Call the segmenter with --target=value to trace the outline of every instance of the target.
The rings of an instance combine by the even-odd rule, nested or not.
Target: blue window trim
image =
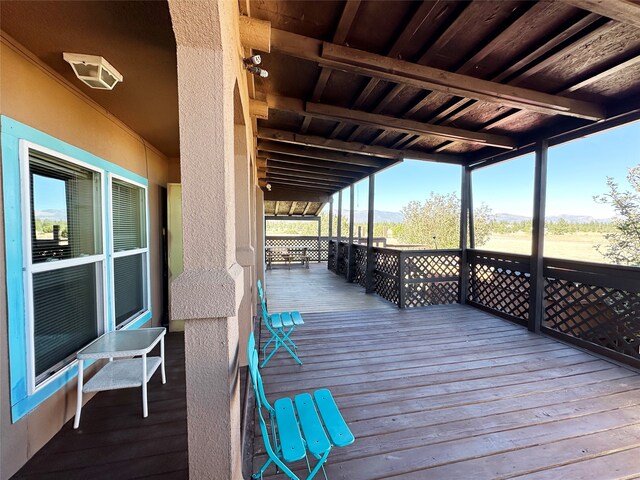
[[[65,385],[77,375],[77,365],[73,364],[31,395],[28,392],[27,347],[27,337],[25,317],[25,298],[23,272],[23,254],[22,241],[24,228],[21,211],[20,152],[20,141],[24,140],[71,157],[104,170],[103,187],[103,195],[107,195],[110,186],[108,182],[108,172],[149,187],[147,179],[83,150],[6,116],[0,114],[0,137],[2,156],[3,201],[6,269],[9,363],[12,422],[16,422]],[[104,255],[107,268],[107,282],[111,279],[110,263],[111,232],[106,227],[109,223],[111,211],[104,211],[103,231],[106,238],[107,250]],[[126,325],[125,329],[138,329],[152,318],[151,303],[149,298],[148,310],[138,318]],[[108,325],[109,329],[113,328],[114,322],[111,309],[112,283],[107,283],[106,294]],[[147,229],[149,226],[149,210],[147,201]]]

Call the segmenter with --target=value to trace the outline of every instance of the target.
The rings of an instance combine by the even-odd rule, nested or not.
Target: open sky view
[[[640,121],[632,124],[554,147],[549,149],[547,205],[547,217],[563,214],[591,216],[597,218],[611,218],[614,213],[610,207],[596,203],[592,197],[607,192],[606,177],[610,176],[617,180],[622,187],[627,188],[626,176],[628,168],[640,164]],[[425,200],[431,192],[442,193],[460,192],[460,168],[450,165],[408,160],[401,164],[376,175],[376,210],[389,211],[399,211],[411,200]],[[477,170],[473,175],[474,204],[486,203],[494,212],[526,216],[531,216],[534,166],[533,155],[528,155],[511,161]],[[367,187],[359,184],[356,188],[355,210],[367,209]]]

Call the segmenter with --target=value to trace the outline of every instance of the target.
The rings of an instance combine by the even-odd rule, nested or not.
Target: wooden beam
[[[274,175],[284,175],[298,178],[317,179],[317,180],[348,184],[352,183],[351,179],[328,174],[323,174],[312,172],[285,169],[277,167],[271,166],[267,169],[267,175],[273,174]]]
[[[547,159],[548,145],[546,141],[537,142],[535,150],[534,192],[532,226],[532,246],[530,280],[528,330],[539,334],[544,314],[544,294],[545,282],[543,270],[544,250],[544,233],[546,198],[547,170]]]
[[[242,45],[247,48],[259,50],[267,53],[271,51],[271,35],[272,31],[270,22],[246,16],[240,16],[239,20],[240,40]]]
[[[351,154],[344,154],[329,150],[317,148],[305,147],[290,144],[258,140],[258,150],[266,152],[280,153],[308,158],[315,158],[323,160],[369,167],[382,168],[388,165],[389,162],[381,160],[371,156]]]
[[[343,120],[357,124],[364,125],[396,131],[402,133],[407,133],[419,135],[429,135],[447,139],[509,149],[517,147],[517,142],[509,137],[498,135],[488,135],[452,127],[428,124],[406,119],[401,119],[389,116],[327,105],[307,102],[306,112],[317,117],[332,120]]]
[[[303,191],[286,187],[280,185],[274,184],[271,191],[265,191],[264,195],[265,197],[265,201],[284,201],[294,199],[298,201],[324,203],[328,202],[330,198],[327,192],[321,190],[307,189]]]
[[[584,10],[615,20],[621,23],[631,25],[640,28],[640,2],[632,0],[561,0],[565,3]]]
[[[279,201],[276,201],[274,209],[274,215],[278,215]]]
[[[303,168],[308,166],[331,170],[335,172],[342,172],[346,175],[354,175],[357,176],[371,174],[376,169],[369,167],[364,167],[341,163],[337,163],[329,160],[324,160],[284,154],[267,152],[261,152],[269,157],[269,165],[274,162],[291,165],[291,168],[299,167]]]
[[[349,182],[339,181],[316,180],[314,179],[302,178],[294,174],[272,173],[268,173],[267,178],[268,181],[274,180],[278,180],[291,183],[320,186],[328,187],[333,188],[343,188],[349,185]]]
[[[307,202],[307,203],[304,209],[302,214],[303,216],[307,215],[308,212],[311,207],[311,206],[313,202]]]
[[[408,158],[419,160],[458,164],[462,163],[462,157],[457,155],[441,155],[409,150],[396,150],[384,147],[367,145],[362,143],[352,142],[348,142],[316,136],[304,135],[298,134],[294,132],[264,128],[260,128],[257,134],[258,138],[300,145],[327,149],[345,152],[357,153],[390,159],[403,159]]]
[[[253,99],[249,99],[249,111],[250,115],[258,118],[268,120],[269,114],[268,104],[266,102]]]
[[[292,201],[290,210],[289,211],[288,215],[291,216],[295,210],[297,203],[296,201]]]
[[[281,163],[281,162],[274,161],[269,163],[269,170],[274,169],[291,171],[305,173],[313,173],[323,175],[331,175],[331,176],[348,180],[355,180],[360,178],[365,175],[352,172],[347,172],[339,170],[334,170],[330,168],[296,164]]]
[[[557,114],[592,120],[600,120],[605,118],[605,111],[601,106],[591,103],[548,94],[527,89],[476,78],[374,54],[364,51],[325,42],[322,48],[322,61],[329,60],[328,65],[342,70],[408,85],[423,89],[439,91],[447,94],[465,97],[550,115]]]

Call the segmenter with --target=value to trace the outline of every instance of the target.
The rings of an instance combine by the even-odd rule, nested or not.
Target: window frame
[[[111,295],[110,300],[111,304],[110,329],[115,330],[127,329],[136,324],[139,319],[150,313],[151,307],[151,301],[149,239],[149,209],[148,186],[117,174],[109,172],[107,175],[108,192],[107,190],[109,214],[108,217],[109,240],[110,288]],[[122,251],[115,252],[114,231],[113,198],[113,179],[141,188],[144,193],[144,201],[142,207],[144,210],[144,221],[141,227],[144,228],[145,247]],[[116,324],[115,293],[115,259],[142,254],[143,254],[143,278],[144,308],[129,318],[119,325]]]
[[[111,265],[109,252],[111,231],[107,228],[110,212],[106,206],[108,192],[107,173],[114,173],[129,182],[135,182],[148,189],[148,178],[131,170],[137,164],[126,162],[127,168],[106,160],[88,151],[59,139],[5,115],[0,114],[0,160],[2,191],[2,216],[4,227],[5,277],[7,312],[7,335],[8,357],[9,389],[8,395],[11,423],[15,423],[27,416],[35,409],[60,390],[67,389],[78,373],[77,363],[75,359],[38,385],[34,392],[29,389],[28,351],[27,312],[27,297],[25,287],[25,263],[33,259],[25,257],[23,234],[30,235],[32,226],[23,224],[23,195],[21,165],[21,150],[24,143],[36,146],[35,150],[63,160],[70,158],[80,165],[85,166],[92,170],[101,170],[105,173],[101,178],[102,240],[104,260],[103,266],[106,270],[106,280],[102,277],[107,296],[103,300],[106,311],[106,331],[112,331],[110,291]],[[125,327],[132,330],[142,327],[152,319],[153,311],[152,297],[148,294],[149,310]],[[150,219],[147,196],[147,228],[149,233]],[[150,275],[147,267],[148,292],[152,287]],[[151,251],[152,240],[148,238],[147,246]],[[94,361],[85,361],[85,368],[89,367]],[[100,246],[98,238],[95,245]],[[103,248],[106,240],[107,248]]]
[[[26,140],[20,140],[20,165],[21,213],[23,225],[22,235],[24,284],[27,375],[27,394],[33,395],[64,374],[78,362],[74,359],[66,359],[52,366],[44,373],[37,377],[35,369],[35,338],[33,276],[37,273],[52,271],[82,265],[93,264],[96,269],[97,314],[98,320],[97,330],[99,336],[107,330],[108,315],[106,298],[107,292],[106,262],[105,205],[104,185],[105,181],[105,170],[59,152]],[[31,228],[32,223],[31,200],[30,161],[32,154],[42,154],[72,164],[99,174],[100,193],[100,217],[97,222],[101,228],[101,239],[102,253],[50,262],[33,263]]]

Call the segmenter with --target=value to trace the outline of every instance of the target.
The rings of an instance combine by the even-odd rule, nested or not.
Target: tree
[[[404,217],[404,223],[398,233],[399,240],[405,244],[424,245],[430,248],[459,248],[460,214],[460,201],[455,193],[447,194],[439,194],[432,192],[424,202],[416,201],[409,202],[402,210]],[[490,209],[484,204],[474,210],[474,218],[476,246],[483,245],[488,240],[491,215]]]
[[[619,186],[611,177],[607,177],[608,193],[593,197],[597,202],[610,205],[616,213],[616,217],[613,223],[615,231],[603,235],[609,241],[607,246],[598,245],[596,249],[615,264],[640,265],[640,165],[629,168],[627,178],[632,190],[620,190]]]

